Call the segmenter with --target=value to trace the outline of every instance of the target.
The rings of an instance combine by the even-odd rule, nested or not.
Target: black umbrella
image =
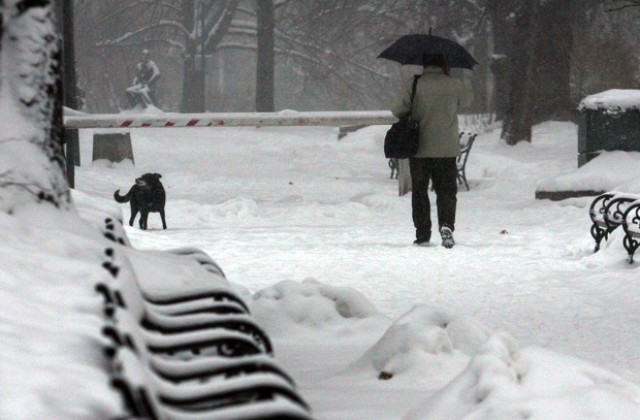
[[[465,48],[456,42],[448,39],[429,34],[414,34],[403,36],[382,52],[378,57],[394,61],[404,65],[423,65],[423,60],[425,55],[441,55],[447,65],[451,68],[462,68],[471,69],[478,63]]]

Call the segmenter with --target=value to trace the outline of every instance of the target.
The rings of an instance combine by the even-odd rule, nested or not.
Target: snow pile
[[[602,419],[631,420],[640,418],[640,387],[589,363],[540,348],[532,347],[518,351],[512,339],[505,335],[498,334],[492,336],[480,353],[473,357],[466,369],[450,383],[431,397],[417,409],[405,416],[403,420],[458,420],[463,418],[482,420],[511,419],[562,420],[571,419]]]
[[[400,374],[409,374],[414,377],[428,377],[432,380],[438,374],[446,374],[452,370],[456,371],[455,365],[466,361],[462,354],[473,354],[488,340],[488,330],[478,322],[468,317],[454,315],[451,311],[426,305],[417,305],[393,323],[378,341],[354,366],[361,367],[372,366],[381,379],[391,379]]]
[[[218,204],[202,204],[194,202],[190,200],[176,200],[170,203],[166,209],[168,214],[192,214],[190,225],[198,227],[208,226],[217,224],[239,222],[249,219],[253,219],[259,216],[259,208],[257,204],[254,200],[244,197],[237,197]]]
[[[284,117],[290,117],[299,115],[299,113],[297,110],[289,109],[282,109],[284,110],[280,110],[277,114]]]
[[[380,338],[347,367],[315,381],[316,387],[369,387],[374,396],[383,390],[408,388],[415,392],[418,403],[406,397],[403,420],[457,420],[465,418],[481,420],[514,419],[564,420],[569,419],[599,420],[605,418],[640,419],[640,387],[588,362],[539,347],[519,347],[510,334],[493,332],[472,317],[457,314],[450,310],[420,303],[389,325]],[[362,340],[369,325],[353,321],[379,317],[378,321],[388,323],[362,295],[349,288],[337,288],[310,278],[302,282],[285,281],[255,294],[252,306],[256,319],[281,341],[285,339],[290,347],[295,342],[311,342],[309,350],[325,357],[340,358],[339,352],[345,350],[344,331]],[[380,408],[364,407],[349,413],[355,418],[390,418],[381,414]],[[334,399],[334,415],[327,418],[344,418],[346,414],[340,410],[341,402]],[[398,401],[386,400],[387,406],[400,405]],[[336,354],[325,354],[332,345]],[[371,407],[376,407],[377,403],[370,399]],[[363,398],[357,393],[353,399]],[[296,336],[296,341],[287,341]]]
[[[110,199],[89,195],[77,190],[71,190],[74,206],[80,217],[91,224],[97,227],[101,227],[107,217],[115,221],[122,222],[123,218],[122,213],[117,203]],[[118,228],[118,223],[116,223],[114,228]]]
[[[350,152],[357,153],[363,153],[372,150],[383,150],[386,131],[391,126],[367,126],[356,131],[349,133],[344,137],[340,141],[341,148],[344,148]]]
[[[604,192],[613,190],[626,191],[640,191],[640,152],[604,151],[595,158],[576,170],[570,171],[544,180],[539,183],[537,189],[543,191],[580,191],[591,190]]]
[[[581,101],[578,108],[580,111],[589,110],[603,110],[611,114],[616,114],[632,110],[640,110],[640,90],[624,89],[614,89],[588,96]]]
[[[134,117],[150,117],[148,116],[157,117],[161,117],[167,115],[165,112],[154,105],[150,104],[147,105],[143,104],[137,104],[136,106],[130,109],[127,109],[120,111],[119,115],[124,115]],[[148,87],[146,89],[148,92]]]
[[[359,292],[347,287],[340,287],[324,284],[312,278],[308,278],[300,282],[285,280],[254,294],[250,302],[250,306],[254,315],[267,330],[271,334],[277,335],[303,333],[318,329],[335,329],[342,330],[357,325],[359,321],[374,318],[383,318],[379,311]]]

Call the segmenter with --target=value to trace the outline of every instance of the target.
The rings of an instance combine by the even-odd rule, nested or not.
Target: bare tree
[[[59,208],[70,208],[70,197],[64,174],[64,157],[61,137],[62,117],[62,101],[60,77],[60,59],[59,40],[54,26],[51,1],[3,0],[0,4],[1,25],[0,32],[0,65],[2,69],[2,78],[0,82],[0,101],[5,105],[0,108],[0,121],[11,121],[0,134],[0,207],[2,211],[11,213],[21,206],[30,203],[48,203]]]
[[[239,0],[150,0],[146,1],[126,0],[105,0],[100,2],[81,1],[81,12],[93,16],[99,16],[99,25],[95,29],[100,35],[94,39],[93,47],[98,47],[105,56],[102,62],[110,64],[115,56],[131,57],[130,50],[154,47],[159,50],[167,50],[177,54],[183,64],[183,85],[180,108],[182,112],[192,112],[205,111],[205,88],[206,82],[205,57],[215,51],[229,31]],[[110,75],[105,72],[105,78],[109,79]]]
[[[83,74],[92,74],[83,81],[98,87],[102,92],[88,92],[88,97],[99,97],[100,106],[93,105],[93,109],[116,108],[124,81],[130,73],[131,50],[153,47],[154,53],[165,63],[180,60],[184,70],[174,76],[184,75],[181,91],[172,81],[176,78],[161,78],[161,85],[171,85],[171,92],[183,92],[180,102],[182,111],[201,109],[203,91],[216,87],[204,84],[204,77],[218,66],[223,66],[223,60],[209,61],[204,72],[204,58],[216,53],[219,58],[252,62],[265,51],[259,46],[258,25],[258,7],[274,4],[274,99],[286,98],[285,106],[306,109],[322,109],[323,105],[335,109],[372,108],[387,107],[405,70],[400,65],[375,59],[383,49],[400,36],[409,33],[428,32],[431,27],[436,34],[454,38],[469,48],[484,66],[480,67],[474,80],[482,111],[486,109],[490,75],[487,67],[489,46],[482,39],[488,27],[483,0],[456,1],[452,0],[402,0],[391,2],[380,0],[330,0],[319,2],[304,2],[281,0],[243,0],[238,2],[193,0],[75,0],[80,2],[78,22],[85,23],[80,29],[84,42],[79,53]],[[229,102],[207,102],[207,107],[222,110],[240,106],[244,108],[254,105],[252,99],[262,89],[247,79],[246,70],[242,68],[224,81],[236,82],[217,89]],[[217,23],[215,33],[222,36],[203,45],[199,34],[208,32],[202,19],[208,12]],[[118,72],[110,71],[114,63],[120,63]],[[225,71],[219,70],[221,84]],[[212,11],[200,12],[205,5]],[[267,74],[261,69],[258,78]],[[184,33],[194,34],[185,39]]]
[[[256,110],[259,112],[274,112],[274,39],[275,17],[274,4],[272,0],[257,0],[257,69],[256,94]]]
[[[572,120],[574,107],[571,101],[571,64],[573,45],[573,11],[571,4],[563,0],[492,0],[490,6],[492,10],[496,50],[500,52],[499,58],[494,64],[499,96],[497,103],[501,115],[504,105],[504,113],[502,137],[510,145],[523,141],[531,142],[532,126],[537,123],[551,119]]]
[[[205,54],[210,54],[215,50],[230,29],[231,25],[239,0],[226,0],[213,2],[206,0],[182,0],[182,20],[184,26],[179,29],[184,38],[185,67],[181,111],[186,112],[200,112],[205,110],[205,99],[204,95],[206,83]],[[200,67],[196,66],[198,54],[200,58]],[[167,24],[175,25],[173,23],[167,22]]]
[[[301,75],[302,91],[315,97],[318,102],[328,102],[334,108],[386,107],[397,90],[399,79],[408,72],[398,64],[376,59],[377,55],[400,36],[411,33],[427,33],[432,27],[435,34],[456,39],[470,49],[475,49],[473,33],[479,29],[484,18],[484,7],[476,1],[433,0],[428,2],[416,0],[402,0],[391,2],[380,0],[356,0],[344,1],[331,0],[319,2],[288,2],[278,14],[276,33],[276,53]]]

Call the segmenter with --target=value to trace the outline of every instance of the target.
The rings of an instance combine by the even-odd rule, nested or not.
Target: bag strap
[[[412,92],[410,102],[409,113],[409,117],[411,117],[413,104],[417,86],[418,79],[420,78],[420,75],[414,75],[414,79],[412,88]]]

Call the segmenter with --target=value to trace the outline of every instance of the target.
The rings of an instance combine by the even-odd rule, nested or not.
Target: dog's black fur
[[[163,229],[167,228],[164,210],[166,198],[166,194],[160,179],[162,175],[155,173],[146,173],[135,180],[136,182],[127,194],[122,197],[117,189],[114,193],[114,197],[116,201],[121,203],[130,202],[131,214],[129,225],[133,226],[134,220],[138,212],[140,212],[139,227],[146,231],[149,212],[159,212],[162,220]]]

